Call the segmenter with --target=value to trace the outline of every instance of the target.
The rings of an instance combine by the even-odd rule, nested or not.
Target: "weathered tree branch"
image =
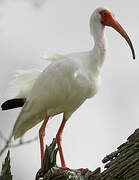
[[[93,171],[91,171],[87,169],[80,171],[72,169],[69,169],[65,171],[59,169],[56,163],[56,158],[58,150],[56,146],[56,139],[54,139],[52,143],[48,146],[46,144],[45,156],[43,164],[43,167],[37,172],[35,180],[139,180],[139,129],[136,129],[136,130],[132,135],[128,137],[127,141],[118,147],[117,150],[110,154],[105,157],[101,162],[106,163],[105,168],[105,169],[102,173],[100,167]],[[5,164],[10,162],[5,160]],[[8,156],[7,154],[8,158],[9,160],[9,154]],[[3,176],[1,174],[0,178]],[[4,179],[0,179],[0,180],[6,180]],[[8,180],[12,180],[10,179],[5,179]],[[8,174],[8,171],[4,171],[7,172]],[[9,166],[4,166],[7,167]],[[6,168],[9,169],[11,168]]]
[[[52,143],[49,147],[47,145],[46,148],[44,163],[44,166],[38,172],[36,176],[36,180],[40,180],[41,177],[44,180],[69,180],[67,179],[76,180],[139,180],[139,129],[137,129],[132,135],[128,137],[127,142],[124,143],[117,148],[117,150],[110,154],[105,157],[102,161],[104,163],[108,163],[105,165],[105,169],[102,173],[98,167],[94,172],[93,170],[93,172],[87,169],[82,170],[84,171],[79,171],[70,169],[66,171],[60,170],[59,169],[56,164],[56,155],[57,151],[56,144],[56,140],[54,139]]]
[[[38,138],[38,136],[37,136],[32,139],[25,141],[24,142],[23,137],[20,138],[18,142],[19,143],[13,144],[11,144],[12,137],[12,133],[11,132],[9,136],[6,140],[6,138],[2,133],[0,130],[0,139],[4,141],[4,146],[1,150],[0,148],[0,156],[9,148],[13,148],[23,145],[31,143],[37,140]]]
[[[0,151],[0,157],[2,155],[9,146],[12,138],[12,134],[10,134],[7,140],[1,132],[0,133],[0,138],[4,141],[5,145],[4,146]]]
[[[2,166],[1,175],[0,176],[0,180],[12,180],[11,170],[10,163],[10,151],[8,151],[7,156],[6,156],[4,164]]]

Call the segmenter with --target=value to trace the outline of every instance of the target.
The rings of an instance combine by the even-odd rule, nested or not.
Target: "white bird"
[[[101,68],[103,64],[105,58],[106,50],[106,43],[104,33],[105,26],[111,26],[123,36],[129,45],[132,51],[133,59],[135,59],[135,55],[133,46],[129,37],[125,31],[117,21],[112,13],[108,9],[102,8],[97,8],[93,13],[90,19],[90,32],[94,39],[94,49],[84,52],[80,52],[64,55],[60,55],[52,59],[57,61],[52,62],[43,72],[38,71],[35,76],[34,73],[37,71],[20,72],[19,78],[16,82],[21,80],[21,84],[18,86],[19,90],[17,94],[14,99],[11,99],[2,104],[2,110],[5,110],[23,106],[23,107],[17,119],[13,129],[13,135],[15,139],[20,137],[27,131],[43,120],[44,120],[42,125],[39,131],[40,142],[41,156],[41,162],[43,165],[44,151],[44,143],[43,141],[45,133],[45,128],[49,118],[58,114],[63,113],[63,119],[60,127],[56,135],[60,156],[62,169],[67,167],[65,162],[61,144],[62,137],[62,133],[65,125],[67,121],[70,117],[80,106],[85,100],[94,96],[97,92],[99,88],[100,82],[100,76]]]

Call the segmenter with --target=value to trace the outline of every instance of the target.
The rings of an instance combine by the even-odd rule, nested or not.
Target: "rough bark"
[[[2,165],[1,175],[0,176],[0,180],[12,180],[11,170],[10,161],[10,152],[9,150],[5,159],[5,161]]]
[[[105,169],[102,173],[100,167],[93,171],[88,170],[90,169],[85,169],[81,171],[78,171],[73,169],[69,169],[65,171],[59,169],[56,163],[56,158],[58,150],[55,138],[52,143],[48,146],[46,144],[45,156],[43,164],[43,167],[38,171],[36,175],[35,180],[139,180],[139,129],[136,129],[136,130],[132,135],[128,137],[127,141],[118,147],[117,150],[106,156],[102,161],[105,165]],[[0,180],[12,180],[12,176],[10,170],[10,166],[9,151],[3,165],[1,173]]]
[[[118,147],[117,150],[106,156],[102,161],[103,163],[107,163],[105,165],[105,169],[102,173],[100,167],[93,171],[86,169],[79,171],[71,169],[64,171],[59,169],[56,164],[56,157],[57,151],[56,144],[56,140],[54,139],[52,143],[49,147],[47,145],[46,147],[44,163],[44,165],[38,172],[36,176],[36,180],[40,180],[40,176],[44,180],[69,180],[67,179],[74,180],[139,180],[139,129],[136,129],[136,130],[132,135],[128,137],[127,141]]]

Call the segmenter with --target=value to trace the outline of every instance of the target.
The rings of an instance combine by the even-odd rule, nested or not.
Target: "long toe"
[[[70,169],[71,168],[65,167],[58,167],[60,170],[69,171]]]

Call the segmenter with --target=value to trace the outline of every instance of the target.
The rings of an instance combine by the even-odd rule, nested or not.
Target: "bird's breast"
[[[94,76],[90,78],[90,82],[88,90],[88,98],[91,98],[92,97],[97,93],[100,86],[100,76],[96,75],[98,76],[95,75]]]
[[[99,88],[100,84],[100,78],[99,74],[95,73],[93,73],[89,71],[83,69],[79,69],[79,70],[74,72],[74,78],[76,82],[77,85],[76,90],[81,93],[82,92],[86,98],[90,98],[96,94]]]

